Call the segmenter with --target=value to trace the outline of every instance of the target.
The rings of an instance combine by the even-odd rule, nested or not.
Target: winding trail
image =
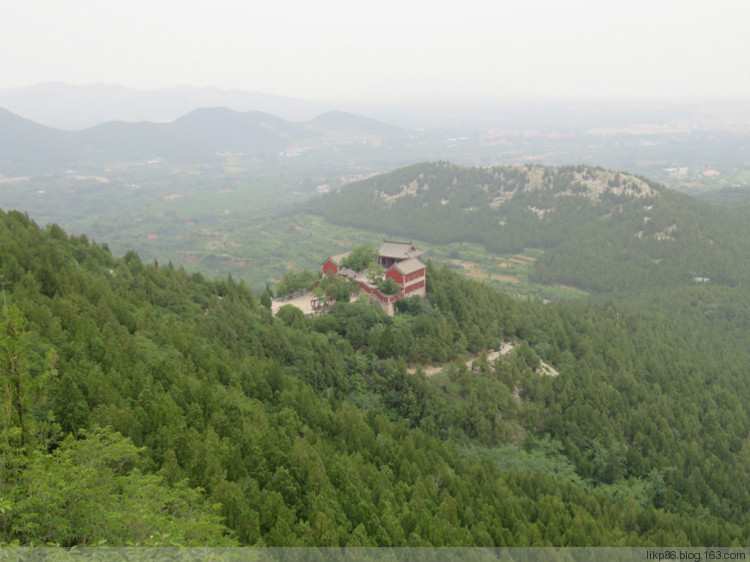
[[[513,347],[513,345],[507,342],[503,342],[499,351],[491,349],[487,351],[487,358],[488,362],[492,362],[501,355],[508,353]],[[430,376],[443,371],[448,365],[445,364],[441,365],[427,365],[421,366],[421,370],[428,376]],[[467,367],[471,369],[474,363],[480,356],[480,354],[472,354],[470,358],[465,363]],[[415,374],[420,367],[414,366],[407,369],[407,373]]]
[[[424,365],[420,367],[416,366],[409,367],[407,370],[408,373],[413,374],[420,368],[425,375],[430,376],[441,372],[447,367],[447,363],[440,365]],[[487,361],[491,363],[500,356],[506,354],[513,349],[513,345],[507,342],[503,342],[499,351],[491,350],[487,350]],[[537,373],[541,375],[554,376],[558,376],[559,372],[551,366],[545,362],[540,360],[540,364]],[[480,354],[473,354],[465,363],[468,368],[472,369],[475,361],[480,357]]]

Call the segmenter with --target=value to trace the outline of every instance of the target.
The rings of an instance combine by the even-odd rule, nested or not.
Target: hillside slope
[[[70,133],[44,126],[23,118],[0,107],[0,161],[10,161],[24,163],[36,163],[40,161],[40,156],[44,154],[42,162],[60,163],[75,158],[80,152],[81,148]]]
[[[274,319],[242,283],[208,280],[164,264],[144,264],[132,251],[119,260],[84,237],[69,237],[57,225],[40,229],[19,212],[0,213],[0,276],[4,290],[0,339],[0,382],[4,388],[0,422],[3,508],[0,542],[82,544],[91,539],[81,522],[90,522],[99,502],[113,500],[98,492],[79,502],[78,489],[55,484],[79,480],[79,466],[91,467],[99,442],[112,460],[97,492],[128,475],[132,493],[158,485],[167,500],[187,485],[202,488],[241,544],[354,546],[397,545],[745,545],[750,535],[750,482],[745,468],[749,422],[747,319],[750,303],[746,288],[712,290],[703,286],[658,295],[641,306],[544,305],[519,302],[444,270],[428,269],[428,302],[413,301],[394,319],[365,302],[336,306],[331,314],[311,321],[288,307]],[[493,365],[480,361],[475,372],[453,367],[440,381],[407,372],[404,358],[442,362],[497,346],[505,339],[512,339],[519,350]],[[176,521],[177,541],[219,544],[228,538],[194,492],[185,500],[202,512],[211,536],[193,534],[190,520]],[[123,543],[115,517],[101,521],[96,536],[113,544]],[[537,370],[540,356],[559,370],[559,377],[543,376]],[[133,452],[117,433],[143,448],[141,464],[132,465]],[[40,486],[58,503],[34,501]],[[32,466],[40,478],[28,479],[24,467]]]
[[[347,185],[338,192],[311,201],[300,209],[318,215],[335,224],[380,231],[389,235],[418,239],[433,243],[474,242],[495,253],[517,252],[525,248],[542,248],[547,253],[535,264],[532,274],[534,281],[566,284],[597,292],[630,292],[661,286],[690,285],[699,279],[721,284],[735,284],[750,275],[750,264],[735,262],[732,257],[750,251],[750,227],[744,217],[727,209],[717,209],[639,177],[586,166],[555,168],[536,166],[485,168],[463,168],[442,162],[416,165]]]

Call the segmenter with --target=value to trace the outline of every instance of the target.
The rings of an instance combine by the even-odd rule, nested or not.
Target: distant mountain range
[[[384,122],[340,111],[329,111],[303,124],[308,130],[327,135],[358,137],[362,136],[369,137],[389,137],[404,134],[404,129]]]
[[[144,122],[109,122],[80,131],[66,131],[41,125],[0,108],[0,161],[15,167],[31,167],[75,164],[81,162],[100,162],[155,158],[163,158],[169,161],[197,163],[215,161],[225,153],[240,153],[253,158],[273,157],[286,148],[303,141],[369,139],[398,136],[406,133],[403,129],[365,117],[342,112],[327,112],[309,121],[292,122],[273,115],[257,111],[240,112],[225,108],[211,108],[197,109],[171,122],[166,123]]]
[[[324,105],[297,99],[254,92],[185,86],[152,90],[138,90],[117,85],[97,84],[81,86],[56,82],[49,82],[23,88],[0,89],[0,107],[6,108],[12,112],[48,126],[70,130],[80,130],[110,121],[140,122],[145,121],[171,121],[199,107],[225,107],[238,111],[258,111],[280,116],[289,120],[307,120],[330,109]]]

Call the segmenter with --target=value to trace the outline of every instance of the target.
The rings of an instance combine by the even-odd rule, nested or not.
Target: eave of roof
[[[425,264],[416,258],[412,258],[396,263],[393,267],[403,274],[410,274],[425,268]]]
[[[351,254],[351,250],[344,252],[330,256],[328,259],[338,266],[340,266],[343,260],[344,259]]]

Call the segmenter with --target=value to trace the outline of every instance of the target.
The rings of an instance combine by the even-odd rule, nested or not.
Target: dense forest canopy
[[[612,173],[598,200],[570,195],[549,214],[564,217],[568,205],[601,222],[602,201],[617,187],[621,214],[603,240],[591,239],[591,260],[616,236],[638,223],[644,236],[629,235],[616,250],[632,252],[636,264],[656,249],[673,251],[674,268],[645,278],[643,269],[622,267],[622,283],[640,283],[629,299],[547,304],[514,300],[486,286],[428,264],[427,297],[401,300],[392,318],[367,301],[336,304],[329,314],[313,319],[287,306],[275,317],[242,282],[206,279],[168,264],[144,263],[134,251],[115,259],[105,247],[52,225],[41,229],[22,212],[0,212],[0,280],[2,287],[0,330],[1,433],[0,454],[0,540],[5,544],[103,544],[325,546],[743,545],[750,539],[750,420],[745,406],[750,402],[750,306],[744,230],[725,215],[726,228],[737,228],[734,238],[724,235],[708,208],[645,182]],[[505,201],[489,211],[466,209],[503,197],[486,174],[518,191],[507,202],[526,196],[520,187],[536,173],[553,194],[582,190],[566,177],[600,176],[589,170],[464,171],[442,164],[397,172],[407,190],[427,191],[444,231],[460,213],[496,223]],[[483,187],[448,200],[436,177],[459,178]],[[606,284],[615,253],[604,253],[586,268],[592,283]],[[586,227],[561,220],[530,236],[549,243],[567,227],[573,239]],[[668,231],[676,243],[662,247],[657,235],[674,223],[666,208],[679,209],[690,223]],[[384,201],[402,192],[385,176],[371,180]],[[408,192],[372,217],[400,216],[399,204],[418,200]],[[537,212],[508,213],[505,225],[542,222]],[[698,263],[711,283],[684,282],[681,275]],[[366,205],[353,186],[330,200]],[[688,245],[681,233],[692,241],[697,262],[680,266]],[[557,253],[550,247],[547,271],[555,271]],[[512,351],[489,360],[488,353],[505,345]],[[442,372],[427,374],[424,364],[445,364]],[[709,235],[716,252],[701,254]],[[466,355],[478,356],[469,368]],[[300,280],[288,277],[290,290]],[[420,168],[426,177],[412,180]]]

